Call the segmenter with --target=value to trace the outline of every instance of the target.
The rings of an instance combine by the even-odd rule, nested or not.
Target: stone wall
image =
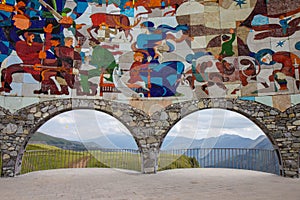
[[[91,109],[104,112],[116,118],[127,127],[136,141],[139,148],[142,154],[142,164],[141,168],[143,173],[155,173],[157,169],[159,151],[163,141],[171,128],[180,120],[192,113],[203,109],[216,108],[225,109],[240,113],[252,121],[261,128],[277,150],[282,161],[281,165],[282,175],[289,177],[299,177],[298,160],[300,145],[300,120],[299,113],[300,105],[296,105],[283,112],[271,107],[252,101],[246,101],[234,99],[205,99],[175,103],[168,106],[149,115],[144,110],[138,109],[127,104],[110,101],[95,99],[56,99],[31,105],[11,113],[7,109],[0,108],[0,115],[1,121],[0,126],[1,136],[0,134],[2,158],[3,162],[2,171],[2,176],[7,177],[12,177],[19,174],[20,170],[23,153],[28,141],[38,128],[54,116],[67,111],[77,109]]]

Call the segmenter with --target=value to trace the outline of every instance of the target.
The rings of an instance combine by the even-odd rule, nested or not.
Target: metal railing
[[[141,170],[141,164],[140,153],[138,150],[126,149],[102,149],[86,151],[82,151],[64,150],[60,149],[58,150],[30,150],[25,152],[23,156],[21,174],[28,173],[28,172],[44,170],[64,168],[116,168],[132,170],[139,171]]]
[[[196,167],[205,168],[225,168],[244,169],[279,174],[279,162],[275,150],[254,149],[232,148],[198,148],[194,149],[160,150],[158,163],[159,170],[178,168]],[[139,150],[125,149],[104,149],[85,151],[64,150],[60,149],[58,150],[34,150],[26,151],[23,157],[21,174],[35,171],[52,169],[67,168],[116,168],[141,171],[141,156]]]
[[[200,168],[225,168],[244,169],[272,173],[280,175],[279,165],[279,161],[275,150],[261,149],[255,149],[233,148],[196,148],[194,149],[184,149],[168,150],[164,150],[160,151],[159,162],[159,169],[163,169],[165,168],[172,163],[176,167],[176,162],[174,162],[177,159],[182,155],[184,155],[190,158],[193,158],[198,161]]]

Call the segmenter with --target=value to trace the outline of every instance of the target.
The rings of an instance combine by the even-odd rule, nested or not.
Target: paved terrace
[[[272,200],[280,200],[284,199],[293,200],[300,200],[300,179],[294,179],[281,177],[276,175],[259,172],[243,170],[225,169],[183,169],[163,171],[156,174],[141,174],[137,172],[128,171],[113,169],[65,169],[34,172],[13,178],[0,178],[0,200],[59,200],[63,199],[70,200],[83,200],[102,199],[125,200],[189,200],[193,199],[204,200]]]

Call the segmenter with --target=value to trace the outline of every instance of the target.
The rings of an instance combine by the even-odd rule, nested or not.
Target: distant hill
[[[32,144],[28,144],[26,148],[26,151],[31,150],[61,150],[61,149],[55,146],[53,146],[45,144],[34,144],[30,143]]]
[[[253,147],[256,149],[273,149],[273,146],[269,139],[266,136],[262,135],[257,138],[256,139],[254,142],[255,146]]]
[[[236,135],[225,134],[218,137],[213,137],[202,139],[194,139],[182,137],[166,137],[163,143],[163,149],[170,149],[193,148],[245,148],[268,149],[273,149],[272,145],[266,136],[263,135],[254,140]],[[80,150],[106,148],[136,149],[138,149],[137,145],[134,140],[132,136],[125,134],[122,135],[112,134],[91,139],[82,142],[66,140],[66,139],[51,136],[40,132],[36,132],[32,137],[29,142],[35,144],[45,144],[55,146],[63,149]]]
[[[94,145],[92,144],[83,144],[80,142],[67,140],[62,138],[54,137],[40,132],[36,132],[31,138],[29,141],[29,144],[44,144],[59,147],[57,148],[72,150],[87,150],[86,145]]]
[[[263,135],[260,136],[254,140],[236,135],[225,134],[218,137],[213,137],[201,139],[194,139],[182,137],[166,137],[166,138],[163,144],[163,149],[171,149],[192,148],[249,148],[268,149],[272,149],[273,147],[271,143],[267,137]]]
[[[124,149],[138,149],[138,148],[132,136],[128,135],[121,135],[113,134],[83,141],[84,142],[73,141],[48,135],[40,132],[36,132],[32,137],[29,142],[31,144],[43,144],[50,145],[58,147],[62,149],[77,150],[81,150],[105,148],[115,149],[119,148]]]
[[[111,148],[130,149],[138,149],[138,147],[134,139],[131,135],[125,134],[112,134],[104,136],[103,136],[87,140],[84,141],[84,143],[94,143],[98,145],[98,147],[105,148]]]

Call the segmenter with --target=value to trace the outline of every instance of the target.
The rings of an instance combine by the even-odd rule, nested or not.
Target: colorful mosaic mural
[[[0,7],[0,30],[1,94],[11,96],[28,96],[36,97],[56,95],[67,96],[89,96],[112,99],[125,98],[151,98],[174,97],[178,98],[255,97],[283,94],[298,94],[300,85],[299,72],[298,68],[300,61],[300,0],[126,0],[2,0]]]

